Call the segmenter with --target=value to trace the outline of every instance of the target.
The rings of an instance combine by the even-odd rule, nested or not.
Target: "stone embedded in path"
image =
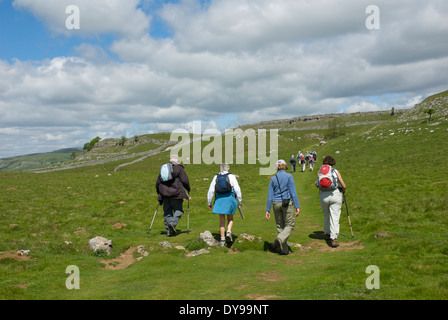
[[[238,242],[243,242],[241,241],[245,240],[252,242],[255,241],[256,238],[255,235],[251,235],[246,233],[241,233],[238,237]],[[263,241],[262,237],[258,237],[258,242],[262,242]]]
[[[100,236],[97,236],[97,237],[90,239],[89,242],[91,249],[95,251],[102,249],[106,251],[109,256],[113,246],[112,243],[112,241]]]
[[[21,256],[28,255],[29,255],[30,251],[31,250],[19,250],[18,249],[17,254]]]
[[[168,241],[164,241],[159,243],[162,247],[168,248],[172,248],[171,242],[170,244]]]
[[[206,254],[210,253],[210,251],[206,249],[201,249],[199,250],[195,250],[187,254],[186,257],[192,257],[197,256],[202,254]]]
[[[138,255],[139,254],[143,256],[148,256],[149,253],[146,251],[144,246],[143,245],[139,245],[137,248]]]

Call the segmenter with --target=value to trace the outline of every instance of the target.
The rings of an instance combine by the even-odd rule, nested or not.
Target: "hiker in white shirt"
[[[227,241],[229,247],[233,243],[233,239],[231,231],[233,226],[233,217],[238,205],[241,205],[242,201],[242,195],[241,190],[235,175],[229,173],[230,166],[227,164],[220,164],[220,171],[213,179],[210,185],[207,196],[209,209],[215,214],[219,214],[219,220],[220,222],[219,227],[221,240],[220,243],[223,247]],[[227,232],[226,229],[226,215],[227,217]],[[214,195],[216,200],[212,203]]]

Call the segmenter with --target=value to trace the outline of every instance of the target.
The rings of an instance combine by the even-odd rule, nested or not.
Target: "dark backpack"
[[[228,174],[218,174],[217,176],[215,188],[215,192],[221,194],[230,192],[232,189],[232,187],[230,183],[228,175],[231,173],[226,173]]]
[[[161,181],[165,182],[170,181],[174,179],[173,170],[173,164],[170,162],[163,164],[160,169],[160,173]]]

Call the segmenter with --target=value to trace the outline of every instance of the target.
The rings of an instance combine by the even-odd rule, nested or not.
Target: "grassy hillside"
[[[31,154],[19,156],[4,158],[0,159],[0,171],[23,171],[46,167],[51,165],[58,164],[73,160],[72,153],[79,154],[83,152],[81,148],[67,148],[65,149],[57,150],[52,152]]]
[[[99,165],[45,173],[0,172],[0,275],[0,299],[286,299],[448,299],[448,243],[444,229],[448,222],[448,175],[443,168],[447,158],[446,138],[448,129],[448,120],[444,115],[435,113],[431,122],[426,122],[426,115],[403,121],[398,117],[382,117],[380,122],[343,127],[342,135],[319,147],[319,141],[327,134],[326,123],[320,123],[323,129],[279,131],[279,157],[286,160],[299,150],[316,150],[320,162],[324,155],[333,155],[348,187],[346,196],[355,237],[352,242],[344,207],[341,219],[340,248],[329,248],[322,238],[323,220],[317,189],[313,186],[317,171],[295,172],[294,176],[301,208],[290,242],[293,253],[285,257],[266,251],[266,244],[276,238],[275,221],[266,221],[264,215],[269,177],[259,175],[259,165],[231,165],[231,172],[238,175],[243,194],[245,221],[236,214],[233,232],[236,239],[232,248],[212,248],[208,254],[188,258],[188,252],[208,247],[198,239],[200,233],[209,230],[217,236],[219,219],[207,209],[206,196],[210,181],[219,169],[218,165],[185,165],[192,186],[190,208],[190,231],[187,235],[187,202],[183,203],[186,212],[178,227],[180,234],[169,238],[165,236],[161,207],[158,212],[150,235],[146,234],[157,206],[154,184],[161,164],[168,160],[169,152],[160,153],[114,171],[119,162],[108,162]],[[88,246],[88,240],[96,236],[103,236],[113,241],[114,246],[110,256],[96,256]],[[68,290],[64,284],[68,276],[65,271],[69,265],[78,265],[80,272],[80,290]],[[380,289],[366,289],[366,267],[376,265],[380,271]],[[165,241],[185,247],[187,251],[161,247],[160,242]],[[134,249],[141,244],[149,255],[143,257]],[[28,256],[17,256],[16,250],[31,250]],[[243,232],[255,236],[255,241],[244,240]],[[108,269],[102,260],[110,263]],[[202,141],[203,147],[210,142]]]

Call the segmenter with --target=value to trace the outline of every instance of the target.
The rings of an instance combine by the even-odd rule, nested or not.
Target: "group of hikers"
[[[291,167],[291,173],[295,172],[296,170],[296,165],[301,166],[302,172],[304,172],[307,165],[308,167],[309,165],[310,171],[314,171],[314,165],[317,158],[317,154],[315,150],[311,151],[313,152],[308,151],[304,154],[300,151],[298,152],[296,157],[292,154],[290,160],[289,160]]]
[[[271,177],[268,188],[266,208],[266,221],[271,219],[271,209],[273,209],[277,230],[277,237],[270,245],[272,251],[285,255],[289,254],[289,248],[287,242],[295,226],[295,218],[301,213],[293,175],[287,172],[287,163],[281,159],[276,162],[276,174]],[[177,234],[176,227],[183,213],[183,201],[192,199],[189,195],[190,189],[189,179],[182,164],[176,156],[172,156],[169,163],[162,165],[156,184],[159,204],[163,205],[165,228],[168,236],[173,236]],[[234,214],[237,208],[241,209],[242,201],[242,193],[236,176],[229,172],[230,168],[229,164],[221,164],[219,173],[215,175],[211,183],[207,194],[208,208],[215,214],[219,215],[220,246],[233,244],[232,231]],[[345,191],[346,186],[339,171],[334,168],[336,161],[332,156],[326,156],[319,171],[315,184],[319,189],[320,202],[324,217],[324,228],[325,240],[330,247],[338,247],[339,223],[342,204],[342,195]],[[312,157],[314,162],[315,150],[308,158],[308,164]],[[306,162],[305,156],[299,160]]]

